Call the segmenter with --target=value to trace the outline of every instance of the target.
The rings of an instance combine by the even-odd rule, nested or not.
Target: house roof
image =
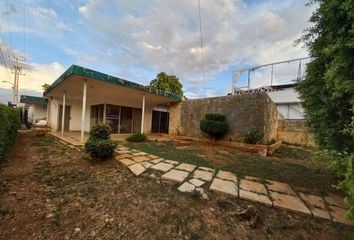
[[[21,103],[38,104],[47,104],[48,100],[48,99],[41,97],[25,95],[21,95],[20,100]]]
[[[156,89],[129,81],[121,78],[116,77],[100,72],[86,68],[76,65],[71,65],[55,82],[50,85],[46,91],[44,91],[43,96],[44,96],[63,82],[67,78],[72,75],[78,75],[84,77],[91,78],[99,81],[103,81],[108,83],[113,84],[140,91],[143,91],[162,96],[170,98],[176,101],[181,101],[182,97],[178,96],[166,91]]]

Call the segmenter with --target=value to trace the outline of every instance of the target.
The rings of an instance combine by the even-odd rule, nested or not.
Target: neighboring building
[[[25,104],[24,108],[25,110],[24,114],[26,115],[25,118],[29,124],[34,124],[40,120],[45,120],[47,117],[47,105],[48,101],[46,98],[33,96],[23,95],[21,95],[20,100],[20,102]]]
[[[51,127],[51,131],[61,131],[63,135],[65,131],[81,131],[81,141],[84,141],[84,132],[89,132],[92,126],[99,123],[104,123],[111,127],[112,134],[131,133],[135,132],[146,133],[168,133],[169,129],[169,109],[170,105],[181,101],[181,97],[172,94],[167,92],[158,90],[119,78],[75,65],[73,65],[63,73],[43,94],[48,100],[47,115],[48,113],[48,126]]]

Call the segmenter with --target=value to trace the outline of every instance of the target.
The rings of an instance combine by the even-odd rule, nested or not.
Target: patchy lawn
[[[274,156],[262,157],[257,154],[241,152],[231,148],[199,143],[192,143],[189,145],[175,147],[172,142],[154,142],[150,141],[143,143],[126,143],[127,146],[133,148],[159,156],[166,159],[176,160],[230,171],[235,173],[241,178],[246,175],[254,176],[259,178],[279,181],[288,183],[297,190],[313,194],[324,195],[331,192],[339,194],[333,186],[338,182],[327,170],[325,163],[321,162],[315,163],[309,160],[312,154],[312,150],[284,145],[278,150]]]
[[[210,200],[202,200],[176,191],[176,187],[162,183],[145,175],[138,178],[132,175],[127,168],[123,167],[112,159],[96,164],[90,163],[85,154],[62,144],[50,137],[36,137],[30,132],[18,133],[17,144],[7,158],[7,162],[2,166],[0,174],[0,239],[286,239],[341,239],[352,231],[352,227],[334,223],[329,221],[292,213],[252,203],[260,213],[260,225],[256,228],[249,227],[248,222],[237,217],[236,212],[244,209],[250,202],[222,197],[208,192]],[[194,162],[215,164],[189,148],[176,151],[180,161],[190,159]],[[172,158],[174,151],[167,150],[174,146],[159,146],[167,149],[164,156]],[[146,146],[134,144],[136,148]]]

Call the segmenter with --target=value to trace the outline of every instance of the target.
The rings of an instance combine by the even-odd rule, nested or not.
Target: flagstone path
[[[346,206],[341,198],[337,196],[328,196],[324,197],[297,192],[285,183],[269,180],[265,180],[250,176],[246,176],[241,179],[231,172],[209,168],[171,160],[166,160],[157,156],[135,150],[119,145],[116,151],[118,154],[115,158],[122,164],[128,167],[132,173],[138,176],[145,172],[156,171],[150,175],[154,177],[159,176],[161,181],[178,184],[178,191],[189,193],[198,193],[203,198],[208,198],[208,195],[203,191],[208,189],[212,192],[263,204],[272,207],[281,208],[289,211],[307,214],[315,217],[327,219],[346,224],[354,225],[354,222],[350,222],[345,218],[344,214],[348,207]]]

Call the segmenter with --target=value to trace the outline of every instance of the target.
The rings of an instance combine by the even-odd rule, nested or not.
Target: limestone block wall
[[[190,100],[182,101],[181,103],[170,106],[170,123],[169,130],[171,135],[176,135],[196,137],[208,137],[200,129],[199,125],[201,120],[207,112],[219,112],[225,115],[230,127],[228,134],[222,139],[227,140],[240,140],[245,133],[253,130],[257,130],[264,133],[264,140],[267,141],[276,137],[276,123],[275,119],[276,111],[276,106],[265,93],[258,93],[254,94],[248,94],[232,96],[215,97],[211,98]]]
[[[305,124],[305,120],[297,120],[279,119],[278,121],[277,134],[277,138],[281,140],[286,143],[308,147],[316,147],[316,146],[313,135],[308,131]]]

